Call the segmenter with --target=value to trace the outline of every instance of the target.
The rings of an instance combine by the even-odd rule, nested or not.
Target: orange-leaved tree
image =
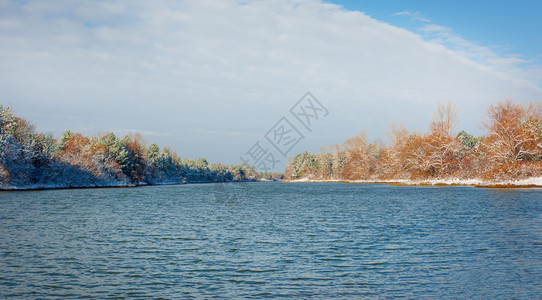
[[[429,149],[429,156],[430,166],[435,172],[437,174],[442,176],[446,173],[449,173],[450,166],[454,163],[454,154],[460,150],[460,144],[454,133],[457,123],[457,111],[455,107],[450,101],[445,104],[439,103],[430,126],[430,130],[428,135],[425,139],[425,143]]]
[[[342,177],[348,179],[354,180],[359,179],[364,179],[367,177],[369,170],[369,157],[366,133],[363,132],[350,138],[344,141],[343,145],[345,153],[346,159],[345,164],[342,170]]]
[[[488,114],[489,120],[483,124],[487,129],[487,133],[484,145],[488,155],[495,162],[499,164],[528,160],[540,153],[540,124],[541,118],[540,105],[532,104],[527,110],[523,105],[514,103],[510,100],[506,100],[495,105],[490,105],[488,109]]]

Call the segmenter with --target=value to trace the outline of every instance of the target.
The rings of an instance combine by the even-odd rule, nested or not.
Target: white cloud
[[[425,24],[420,30],[423,32],[432,33],[449,34],[450,31],[451,33],[451,28],[434,24]]]
[[[515,81],[522,82],[527,85],[537,82],[541,82],[540,74],[537,70],[542,66],[536,65],[535,61],[529,61],[518,56],[511,55],[503,56],[499,55],[493,51],[490,47],[478,45],[477,43],[467,40],[454,33],[451,28],[434,24],[427,24],[419,29],[430,42],[440,44],[453,51],[463,56],[480,64],[480,67],[492,69],[496,76],[503,77],[511,76]],[[521,67],[525,64],[530,64],[527,68]]]
[[[30,0],[27,5],[9,1],[0,7],[0,96],[4,104],[12,104],[16,112],[34,122],[40,130],[58,132],[60,127],[92,133],[137,127],[151,135],[147,140],[170,145],[184,157],[200,157],[234,163],[255,141],[254,136],[263,135],[308,89],[330,110],[330,115],[319,123],[295,151],[306,149],[317,151],[320,144],[339,142],[365,127],[374,137],[383,136],[391,120],[401,119],[412,129],[424,129],[438,101],[456,101],[460,110],[461,128],[480,133],[479,122],[487,104],[510,97],[518,101],[541,100],[542,92],[537,86],[541,79],[539,65],[521,69],[518,64],[529,63],[517,57],[503,57],[454,35],[451,29],[428,24],[423,28],[429,42],[417,34],[377,21],[362,13],[346,11],[338,6],[311,0],[238,2],[217,0],[197,1],[56,1],[51,6]]]
[[[413,12],[411,11],[401,11],[396,13],[395,13],[391,16],[402,16],[409,17],[411,20],[425,22],[431,22],[431,20],[425,17],[418,11]]]

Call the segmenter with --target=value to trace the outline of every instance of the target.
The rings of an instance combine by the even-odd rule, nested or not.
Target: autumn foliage
[[[337,145],[331,146],[329,153],[324,146],[318,154],[304,152],[291,159],[286,169],[285,179],[309,178],[313,179],[364,180],[383,180],[406,179],[419,180],[436,178],[445,179],[479,179],[488,181],[511,180],[542,176],[542,103],[533,103],[525,106],[506,100],[488,107],[487,119],[483,124],[487,131],[485,136],[475,137],[464,131],[457,133],[457,115],[454,106],[450,103],[439,105],[426,132],[410,132],[402,126],[391,125],[386,144],[379,141],[368,142],[365,131],[344,141],[342,149]]]
[[[192,182],[207,182],[241,180],[249,178],[255,172],[248,166],[228,166],[217,163],[209,163],[204,159],[182,159],[168,147],[161,149],[155,143],[147,147],[141,134],[129,134],[122,138],[116,137],[113,133],[103,134],[89,137],[66,130],[59,139],[38,132],[26,121],[13,115],[11,108],[0,105],[0,187],[87,187]]]

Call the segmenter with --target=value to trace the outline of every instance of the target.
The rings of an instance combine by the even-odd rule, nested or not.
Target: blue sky
[[[350,1],[334,0],[329,2],[341,5],[346,9],[361,11],[379,20],[414,31],[418,30],[424,22],[429,22],[451,28],[454,32],[466,39],[476,43],[490,47],[500,54],[523,55],[527,57],[541,59],[542,49],[542,35],[540,31],[542,27],[542,1],[536,0],[508,1],[504,0],[486,1],[471,1],[465,0],[449,1],[435,0],[437,1],[417,0],[402,1],[398,0],[370,1]],[[399,12],[406,12],[417,13],[419,16],[403,17],[394,14]]]
[[[425,131],[439,102],[450,101],[457,104],[460,128],[477,135],[484,134],[482,122],[488,104],[509,98],[517,102],[542,101],[542,66],[540,1],[521,1],[517,4],[503,1],[369,1],[269,0],[259,1],[207,0],[203,1],[83,0],[25,1],[3,0],[0,5],[0,102],[35,124],[38,130],[59,136],[66,129],[90,135],[112,131],[120,136],[134,131],[142,133],[149,144],[169,145],[183,157],[205,157],[212,162],[235,163],[258,141],[273,151],[264,136],[276,122],[290,115],[289,109],[309,90],[330,112],[308,131],[295,121],[304,137],[287,155],[294,155],[305,150],[317,152],[320,146],[339,143],[365,129],[371,139],[385,139],[391,122],[401,122],[410,130]],[[275,169],[282,170],[287,159],[283,157]]]

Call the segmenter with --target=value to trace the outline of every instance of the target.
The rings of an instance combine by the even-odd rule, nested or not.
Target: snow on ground
[[[346,180],[328,179],[324,180],[308,178],[305,177],[303,178],[292,180],[284,180],[284,182],[347,182]]]
[[[58,189],[81,188],[99,188],[104,187],[102,188],[113,187],[131,187],[136,185],[123,182],[114,182],[112,183],[108,183],[93,185],[71,185],[73,186],[58,183],[56,184],[37,184],[18,186],[0,186],[0,191],[4,190],[4,191],[27,190],[31,190],[54,189]]]
[[[492,187],[542,187],[542,177],[533,177],[527,179],[512,181],[489,182],[485,182],[479,179],[442,179],[420,180],[407,180],[403,179],[389,180],[348,180],[332,179],[322,180],[311,178],[302,178],[294,180],[285,180],[285,182],[335,182],[358,183],[378,183],[397,184],[417,186],[428,185],[462,185],[469,186]],[[100,187],[122,187],[144,185],[148,184],[139,184],[135,185],[122,182],[116,182],[107,184],[91,186],[68,186],[60,184],[38,185],[16,186],[0,186],[0,190],[22,190],[45,189],[85,188]],[[153,185],[161,185],[182,184],[179,182],[160,182]],[[185,183],[209,183],[205,181],[189,181]]]
[[[407,180],[403,179],[389,180],[336,180],[338,179],[321,180],[309,178],[302,178],[285,182],[336,182],[359,183],[393,183],[416,186],[423,185],[463,185],[470,186],[493,187],[542,187],[542,177],[527,178],[529,179],[494,182],[488,182],[478,179],[460,179],[456,178],[423,180]]]
[[[542,177],[534,177],[532,178],[524,179],[522,180],[514,181],[499,183],[500,184],[507,184],[519,186],[538,186],[542,187]]]
[[[483,184],[483,181],[476,179],[464,179],[453,178],[449,179],[435,179],[423,181],[419,181],[418,185],[419,184],[440,185],[478,185]]]

